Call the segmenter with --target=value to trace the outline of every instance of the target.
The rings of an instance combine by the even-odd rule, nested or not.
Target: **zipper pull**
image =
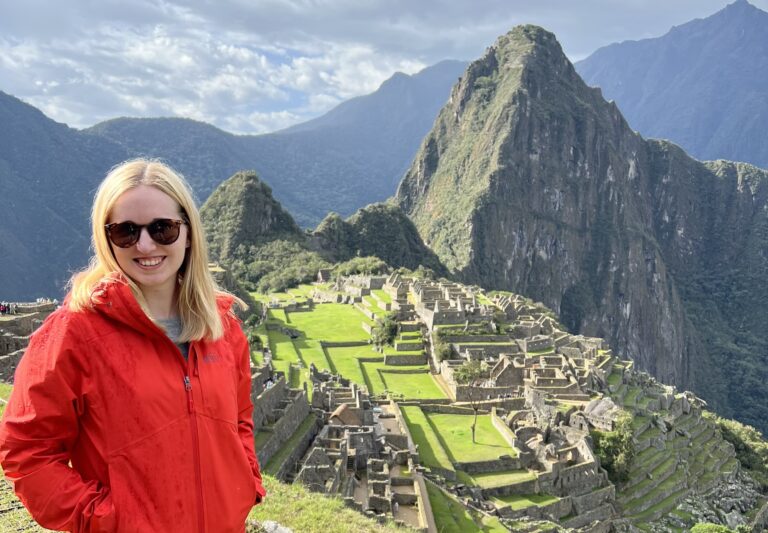
[[[187,392],[188,406],[189,414],[194,412],[192,392],[192,388],[190,379],[188,375],[184,375],[184,381],[185,389]]]

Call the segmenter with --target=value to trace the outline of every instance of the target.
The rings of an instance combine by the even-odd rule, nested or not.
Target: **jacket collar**
[[[144,334],[151,335],[165,334],[147,315],[139,304],[124,274],[116,272],[106,277],[94,287],[92,295],[93,308],[97,312],[106,316],[111,319],[124,324]],[[233,303],[233,296],[226,294],[217,296],[217,308],[222,321],[230,311]]]

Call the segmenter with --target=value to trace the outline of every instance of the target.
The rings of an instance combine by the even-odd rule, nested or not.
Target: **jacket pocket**
[[[188,532],[196,529],[196,520],[199,514],[196,503],[197,485],[194,472],[196,459],[191,445],[192,439],[190,418],[185,416],[168,423],[157,431],[110,454],[108,467],[112,500],[117,516],[117,531],[121,533]]]
[[[226,351],[222,352],[205,351],[197,355],[197,369],[199,377],[203,404],[202,412],[207,416],[228,422],[236,425],[238,421],[237,386],[237,368],[232,359],[232,354]]]

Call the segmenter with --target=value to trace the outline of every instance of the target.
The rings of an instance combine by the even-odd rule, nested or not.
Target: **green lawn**
[[[442,399],[446,397],[442,390],[437,384],[429,371],[416,374],[407,374],[385,370],[392,367],[385,367],[378,370],[381,376],[382,381],[387,390],[396,395],[401,395],[407,399]]]
[[[493,473],[487,473],[470,475],[462,471],[457,471],[458,479],[463,483],[470,485],[475,485],[484,488],[491,488],[511,485],[535,479],[535,474],[525,470],[513,470]]]
[[[310,339],[330,341],[368,341],[369,335],[361,328],[361,321],[368,321],[364,314],[353,306],[344,304],[326,303],[315,306],[314,310],[310,312],[289,313],[291,326],[302,331]]]
[[[376,520],[366,517],[353,509],[347,508],[340,497],[330,497],[322,494],[314,493],[299,483],[291,485],[280,482],[267,474],[263,479],[267,493],[267,497],[264,503],[253,508],[248,518],[262,522],[272,520],[298,533],[403,533],[408,530],[397,527],[390,521],[385,524],[379,524]]]
[[[426,415],[442,442],[453,462],[467,462],[493,460],[503,455],[517,456],[518,452],[507,443],[497,429],[493,426],[490,415],[480,415],[477,420],[476,435],[476,442],[472,443],[471,425],[475,415],[462,415],[435,413],[427,413]]]
[[[429,365],[397,366],[386,365],[382,362],[361,362],[361,366],[368,389],[371,394],[382,394],[388,391],[408,398],[419,399],[440,399],[446,397],[428,373]],[[417,374],[403,374],[399,372],[405,368],[412,370],[422,370],[426,372]]]
[[[401,410],[412,437],[419,450],[420,463],[428,467],[437,467],[453,471],[453,466],[450,459],[444,449],[427,418],[419,406],[402,406]]]
[[[316,367],[320,370],[326,369],[331,370],[331,365],[324,353],[319,340],[308,339],[302,335],[298,338],[293,340],[294,347],[306,364],[308,369],[310,364],[314,363]]]
[[[438,531],[442,533],[473,533],[477,532],[490,533],[504,533],[508,531],[497,518],[488,517],[478,514],[474,516],[460,503],[442,491],[430,482],[427,482],[428,495]]]
[[[373,295],[374,293],[382,302],[387,303],[391,303],[392,299],[390,295],[386,293],[383,289],[377,289],[371,291]]]
[[[0,403],[0,418],[3,414],[6,406],[5,402],[9,399],[13,386],[7,383],[0,382],[0,398],[4,401]]]
[[[359,347],[331,347],[326,349],[331,362],[336,371],[343,376],[351,380],[359,385],[368,387],[363,370],[358,359],[360,357],[383,357],[377,352],[373,351],[371,346],[368,345]]]
[[[499,497],[494,497],[492,500],[500,506],[508,506],[513,510],[519,510],[534,506],[544,506],[555,502],[559,500],[558,497],[545,494],[528,494],[526,495],[510,495]]]
[[[267,321],[272,322],[280,322],[284,324],[288,322],[286,314],[283,309],[268,309]]]

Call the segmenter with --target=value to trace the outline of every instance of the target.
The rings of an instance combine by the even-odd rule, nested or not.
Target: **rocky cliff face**
[[[692,159],[673,144],[645,140],[630,129],[615,105],[604,100],[599,90],[584,85],[552,34],[534,26],[522,26],[499,38],[481,59],[471,64],[453,91],[397,192],[397,201],[414,221],[424,239],[446,265],[465,281],[510,290],[538,299],[556,311],[571,330],[608,338],[613,346],[664,381],[694,389],[726,413],[763,427],[768,426],[768,410],[759,407],[746,416],[742,408],[768,396],[768,386],[757,383],[744,389],[744,373],[721,367],[742,356],[739,340],[750,339],[747,362],[768,383],[765,365],[768,349],[768,298],[761,299],[767,284],[756,276],[768,274],[768,180],[764,171],[745,165],[722,162],[703,164]],[[734,283],[748,291],[747,277],[756,282],[755,295],[741,301]]]

